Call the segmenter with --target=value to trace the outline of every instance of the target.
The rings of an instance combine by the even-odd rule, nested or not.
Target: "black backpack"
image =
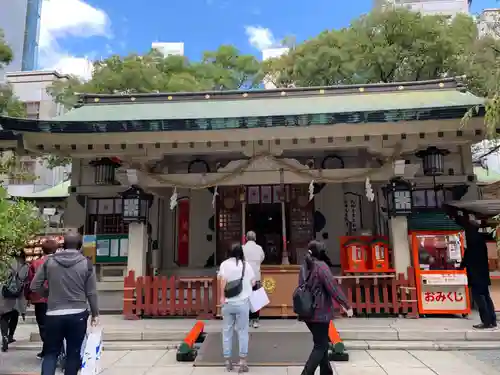
[[[316,308],[315,298],[316,294],[312,289],[311,285],[309,284],[309,280],[313,272],[312,268],[302,284],[297,287],[293,294],[293,309],[294,313],[298,315],[298,317],[302,319],[306,319],[312,317]]]
[[[16,299],[20,297],[23,293],[24,289],[24,284],[25,280],[21,280],[19,273],[23,266],[18,266],[17,269],[12,268],[9,276],[5,283],[2,287],[2,296],[6,299]]]
[[[20,279],[17,272],[15,274],[11,274],[6,282],[2,287],[2,296],[6,299],[15,299],[19,298],[22,294],[23,292],[23,288],[24,284],[23,283]]]

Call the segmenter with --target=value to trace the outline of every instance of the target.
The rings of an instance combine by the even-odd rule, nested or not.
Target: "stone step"
[[[452,342],[456,341],[481,342],[491,342],[496,343],[497,347],[500,347],[500,330],[438,330],[426,331],[418,330],[374,329],[339,329],[340,336],[343,340],[350,341],[370,341],[383,342],[381,341],[396,342],[401,341],[410,342],[414,341],[421,342]],[[104,340],[112,342],[121,342],[176,341],[182,341],[189,330],[162,330],[154,329],[142,330],[108,329],[104,328]],[[30,341],[35,342],[40,341],[40,337],[36,327],[32,327],[36,329],[31,330]],[[283,332],[283,330],[275,329],[266,329],[265,332]],[[221,332],[213,328],[207,329],[207,333],[214,332]]]
[[[444,341],[440,342],[422,341],[366,341],[362,340],[354,341],[346,340],[345,345],[347,350],[417,350],[440,351],[475,350],[498,350],[498,343],[491,341]],[[105,341],[103,345],[104,350],[113,351],[120,351],[159,350],[176,349],[179,345],[179,341]],[[32,342],[18,342],[9,347],[9,350],[40,351],[40,343]]]

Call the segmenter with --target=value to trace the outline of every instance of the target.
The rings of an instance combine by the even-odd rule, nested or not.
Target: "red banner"
[[[178,230],[177,261],[179,266],[188,266],[189,262],[189,217],[190,205],[188,199],[183,199],[178,202],[177,211],[178,209]]]

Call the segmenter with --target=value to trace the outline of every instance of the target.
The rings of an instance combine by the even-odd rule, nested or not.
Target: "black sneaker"
[[[8,338],[5,336],[3,336],[2,339],[1,351],[3,352],[7,352],[8,348]]]
[[[496,325],[491,324],[485,325],[487,324],[479,323],[481,324],[474,325],[473,328],[476,329],[481,329],[479,330],[485,329],[489,329],[496,328]]]
[[[16,341],[16,339],[15,339],[11,336],[8,337],[8,342],[9,344],[17,342]]]
[[[42,360],[44,356],[44,354],[45,353],[41,352],[36,355],[37,359]]]

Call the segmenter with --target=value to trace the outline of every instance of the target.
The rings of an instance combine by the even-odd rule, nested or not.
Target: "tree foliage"
[[[474,21],[466,15],[458,15],[452,20],[442,16],[426,16],[401,8],[374,11],[353,21],[348,28],[337,30],[328,30],[296,47],[287,55],[273,60],[266,64],[265,73],[276,77],[276,84],[281,87],[292,81],[298,86],[407,81],[415,81],[438,78],[458,74],[465,55],[477,39],[477,30]]]
[[[2,79],[0,79],[0,115],[6,115],[14,117],[25,117],[25,109],[23,103],[19,101],[17,97],[14,96],[11,86],[5,83],[2,83]],[[0,71],[13,60],[13,54],[11,49],[6,42],[4,38],[4,33],[0,28]]]
[[[4,188],[0,188],[0,264],[4,265],[8,263],[8,259],[26,247],[28,241],[33,239],[36,235],[40,233],[44,226],[43,220],[39,216],[36,206],[30,202],[22,200],[18,200],[14,201],[7,198],[7,193]],[[0,278],[3,270],[0,267]]]
[[[223,45],[215,51],[205,52],[200,62],[191,62],[184,56],[165,56],[158,51],[152,50],[144,55],[131,54],[122,58],[116,55],[94,63],[92,78],[88,81],[84,82],[73,76],[67,81],[60,81],[49,88],[49,92],[61,103],[68,107],[73,106],[77,101],[76,93],[138,93],[161,92],[186,92],[210,90],[227,90],[256,87],[261,82],[261,65],[253,55],[243,55],[233,46]]]

